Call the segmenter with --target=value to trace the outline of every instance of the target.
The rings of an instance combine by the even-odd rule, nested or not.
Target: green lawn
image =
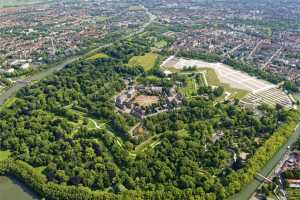
[[[0,151],[0,161],[2,161],[8,159],[8,158],[11,154],[11,152],[9,151]]]
[[[156,59],[158,58],[158,54],[152,53],[148,53],[143,56],[135,56],[130,59],[129,64],[130,65],[136,66],[139,65],[143,67],[146,71],[154,67]]]
[[[131,6],[127,9],[130,11],[142,11],[145,9],[141,6],[137,5],[135,6]]]
[[[136,146],[134,152],[133,150],[133,154],[137,154],[142,152],[149,147],[151,147],[153,145],[158,143],[159,142],[160,142],[159,136],[163,134],[157,134],[159,135],[155,135],[142,142],[142,143]]]
[[[199,74],[201,75],[200,78],[200,83],[198,83],[202,86],[208,86],[208,82],[206,76],[206,74],[204,73]]]
[[[0,8],[7,7],[12,7],[26,5],[41,3],[48,2],[51,0],[0,0]]]
[[[182,87],[179,89],[182,94],[187,97],[195,96],[197,94],[198,86],[198,85],[193,77],[191,77],[187,79],[187,83],[185,87]]]
[[[40,166],[42,167],[36,167],[33,169],[36,173],[41,174],[42,174],[43,170],[47,168],[44,166]]]
[[[189,73],[191,73],[204,72],[206,73],[206,79],[209,86],[223,86],[226,92],[232,93],[231,94],[229,98],[234,98],[241,99],[245,97],[249,93],[248,91],[235,88],[232,88],[229,84],[221,83],[216,73],[213,69],[209,68],[202,68],[195,71]],[[188,96],[192,93],[194,87],[195,90],[195,88],[191,82],[190,80],[186,87],[181,90],[184,90],[180,92],[182,92]],[[174,68],[165,68],[168,70],[174,73],[178,73],[187,74],[190,72],[184,72]],[[223,95],[222,99],[224,97]]]
[[[10,98],[4,102],[4,104],[0,106],[0,111],[5,108],[7,108],[11,106],[16,100],[18,98],[15,97],[11,97],[13,98]]]
[[[156,48],[160,48],[159,49],[164,47],[168,44],[165,40],[161,40],[161,41],[154,42],[156,43],[154,44]]]
[[[100,16],[96,18],[98,22],[102,22],[106,21],[110,19],[110,17],[104,16]]]
[[[197,96],[197,92],[200,86],[205,86],[206,84],[206,78],[204,74],[198,71],[194,71],[196,72],[185,72],[181,73],[184,74],[189,77],[187,79],[187,84],[183,87],[182,87],[178,90],[187,97]],[[196,76],[200,75],[200,80],[198,81],[196,77]],[[192,75],[193,74],[195,75]]]
[[[8,101],[7,99],[3,105],[4,107],[8,108],[9,107],[15,102],[17,98],[15,97],[11,97],[13,98],[9,98]]]
[[[109,56],[105,54],[101,53],[96,53],[98,54],[95,54],[85,59],[89,61],[91,60],[94,60],[104,58],[108,58]]]
[[[290,189],[287,189],[289,199],[288,197],[288,199],[291,200],[299,200],[300,198],[300,189],[294,189],[288,188]]]

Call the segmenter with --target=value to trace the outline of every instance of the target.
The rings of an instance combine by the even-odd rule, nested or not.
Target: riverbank
[[[86,187],[78,186],[80,187],[61,185],[52,182],[48,182],[45,176],[37,171],[31,166],[23,161],[10,159],[9,158],[0,162],[0,175],[12,175],[25,184],[39,195],[47,199],[72,199],[76,200],[93,199],[97,200],[100,199],[126,199],[128,196],[131,199],[158,199],[162,191],[149,192],[143,191],[126,191],[116,194],[103,191],[93,191]],[[293,134],[294,127],[296,127],[299,122],[298,117],[299,119],[300,112],[291,111],[288,117],[288,121],[280,126],[274,134],[259,148],[255,154],[249,161],[247,166],[236,173],[236,179],[231,181],[230,186],[237,184],[241,184],[238,189],[236,186],[236,190],[227,190],[233,193],[243,186],[243,190],[229,199],[236,200],[246,200],[253,194],[260,182],[254,179],[256,173],[259,172],[264,175],[266,175],[273,170],[273,166],[277,164],[280,159],[281,151],[285,152],[286,148],[284,146],[290,145],[294,141],[300,136],[300,128],[296,128],[296,134]],[[179,199],[184,199],[185,196],[190,190],[180,190],[179,194],[177,190],[163,191],[165,195]],[[259,171],[260,168],[263,168],[262,172]],[[283,147],[281,145],[285,143]],[[280,150],[276,152],[279,148]]]
[[[277,166],[285,156],[288,150],[288,146],[292,146],[300,137],[300,131],[299,114],[299,110],[297,111],[298,115],[299,116],[295,120],[296,123],[293,124],[293,127],[288,126],[286,130],[282,130],[288,132],[290,128],[291,129],[292,129],[291,133],[284,136],[288,138],[287,140],[285,137],[286,141],[282,142],[280,146],[279,145],[277,149],[273,156],[271,156],[271,159],[267,161],[267,163],[259,170],[255,173],[259,173],[264,176],[267,177],[271,176],[274,173]],[[246,200],[250,199],[259,187],[263,182],[263,181],[256,178],[256,174],[255,174],[252,179],[247,185],[243,186],[242,190],[229,198],[227,199],[229,200]]]
[[[35,200],[39,199],[37,195],[34,193],[25,185],[16,179],[12,177],[2,176],[0,176],[0,199],[3,200]]]

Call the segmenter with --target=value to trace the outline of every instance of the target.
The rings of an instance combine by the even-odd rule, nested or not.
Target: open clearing
[[[135,96],[134,103],[136,103],[140,106],[149,106],[151,105],[159,102],[159,98],[156,96],[150,96],[140,95],[136,97]]]
[[[110,19],[111,17],[104,16],[100,16],[96,18],[98,22],[104,22]]]
[[[184,87],[180,87],[179,90],[184,96],[188,97],[192,97],[196,95],[197,95],[197,90],[198,92],[199,87],[203,86],[207,86],[207,81],[205,73],[206,72],[193,72],[181,73],[183,74],[188,75],[186,84]],[[197,79],[196,76],[200,76],[199,77],[200,80]]]
[[[164,40],[160,40],[160,41],[155,42],[155,47],[160,49],[161,48],[165,47],[168,43]]]
[[[277,86],[273,84],[267,82],[263,80],[258,79],[247,74],[233,69],[231,67],[221,63],[209,63],[204,61],[180,58],[176,58],[172,56],[167,59],[167,60],[163,62],[162,66],[167,67],[172,67],[176,69],[183,69],[184,67],[191,66],[195,66],[200,69],[202,68],[206,68],[213,69],[216,73],[219,80],[223,83],[228,84],[233,88],[235,88],[248,91],[254,93],[267,90],[272,88],[276,88]]]
[[[6,160],[11,154],[9,151],[0,151],[0,161]]]
[[[104,58],[108,58],[109,56],[105,54],[101,53],[97,53],[97,54],[91,56],[86,59],[87,60],[94,60]]]
[[[130,65],[136,66],[139,65],[143,67],[146,71],[154,67],[156,60],[158,56],[158,54],[152,53],[148,53],[143,56],[135,56],[130,59],[129,64]]]
[[[198,85],[195,80],[194,77],[192,78],[188,78],[187,81],[186,86],[179,89],[182,94],[186,97],[188,97],[195,96],[197,92],[198,88]]]
[[[288,196],[290,200],[299,200],[300,198],[300,189],[294,189],[288,188],[287,193],[288,191]]]

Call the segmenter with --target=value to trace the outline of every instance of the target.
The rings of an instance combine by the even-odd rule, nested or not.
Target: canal
[[[39,199],[38,196],[37,196],[23,184],[17,180],[16,179],[3,176],[0,176],[0,200],[35,200]]]
[[[273,158],[269,161],[261,171],[260,174],[265,175],[263,176],[267,177],[273,173],[275,168],[277,165],[282,159],[287,152],[288,150],[288,146],[290,146],[297,141],[297,140],[300,136],[300,129],[299,125],[298,125],[294,134],[289,138],[287,143],[283,145]],[[253,179],[251,183],[246,186],[238,193],[229,198],[228,200],[247,200],[253,195],[256,190],[261,184],[263,182],[256,180],[258,179]]]
[[[283,145],[273,158],[269,161],[268,162],[261,171],[260,174],[265,175],[263,176],[267,177],[273,173],[276,167],[280,161],[281,161],[288,150],[288,146],[292,146],[300,137],[300,123],[299,123],[296,129],[294,134],[288,139],[287,143]],[[253,179],[251,183],[246,186],[238,193],[229,198],[228,200],[248,200],[254,194],[256,190],[262,183],[262,182],[256,179]],[[299,93],[295,95],[300,102],[300,93]]]
[[[13,86],[9,88],[0,94],[0,105],[2,105],[6,100],[15,95],[16,92],[20,89],[24,87],[30,83],[34,81],[38,81],[44,78],[49,75],[53,74],[55,72],[60,70],[66,65],[80,58],[79,56],[77,57],[75,57],[68,59],[65,61],[61,63],[44,70],[38,72],[32,75],[31,76],[16,82]]]

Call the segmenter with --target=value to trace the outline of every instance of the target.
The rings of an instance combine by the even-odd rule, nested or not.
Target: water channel
[[[279,162],[281,161],[288,150],[288,146],[290,146],[297,141],[298,138],[300,138],[300,123],[299,123],[296,129],[294,134],[289,138],[287,143],[283,145],[273,158],[268,162],[260,172],[263,176],[267,177],[274,172],[274,170]],[[253,179],[251,183],[246,186],[238,193],[229,198],[228,200],[248,200],[253,195],[256,190],[261,184],[262,182],[256,179]],[[295,95],[300,102],[300,93],[299,93]]]
[[[0,105],[2,105],[6,100],[15,95],[16,92],[20,89],[24,87],[34,81],[38,81],[44,78],[49,75],[53,74],[54,72],[58,71],[64,67],[66,65],[80,58],[79,56],[77,57],[75,57],[68,59],[65,61],[59,64],[49,68],[36,73],[24,79],[18,81],[11,87],[6,90],[0,94]]]
[[[274,156],[264,167],[260,172],[263,176],[267,177],[274,172],[274,170],[277,165],[282,159],[288,150],[288,146],[291,146],[294,142],[298,141],[297,140],[300,136],[300,128],[298,125],[297,127],[294,134],[289,138],[287,143],[283,145],[279,151]],[[262,182],[257,179],[253,179],[251,183],[246,186],[238,193],[232,196],[229,200],[246,200],[250,198],[254,193],[258,187],[259,187]]]
[[[39,199],[35,193],[34,193],[30,190],[23,184],[14,178],[2,176],[0,176],[0,200],[35,200]]]

